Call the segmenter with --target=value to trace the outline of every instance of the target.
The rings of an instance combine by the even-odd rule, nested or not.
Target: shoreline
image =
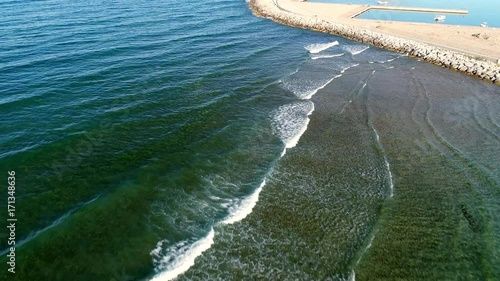
[[[496,47],[495,42],[485,48],[481,54],[474,52],[455,48],[451,46],[435,43],[430,43],[421,39],[414,39],[411,33],[407,36],[403,36],[402,33],[410,33],[410,26],[414,28],[436,30],[435,26],[427,24],[418,24],[399,22],[380,23],[382,21],[359,19],[353,19],[352,15],[362,9],[366,9],[367,6],[358,5],[300,2],[296,0],[273,0],[250,0],[249,7],[256,16],[270,19],[281,24],[340,36],[356,41],[404,54],[444,67],[500,85],[500,65],[494,62],[494,57],[482,54],[491,54],[490,50]],[[464,27],[460,26],[452,28],[469,31],[479,30],[475,27]],[[386,27],[393,32],[377,30],[373,31],[370,25],[377,24],[374,28]],[[441,31],[453,37],[458,37],[451,34],[451,30],[443,30],[448,27],[443,24]],[[421,38],[427,35],[421,32]],[[500,35],[495,29],[495,36]],[[429,36],[430,40],[436,39]],[[481,30],[490,30],[478,28]]]

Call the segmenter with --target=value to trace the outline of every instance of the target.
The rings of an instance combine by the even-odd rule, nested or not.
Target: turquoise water
[[[432,0],[421,0],[417,1],[411,0],[389,0],[388,6],[419,7],[428,8],[451,9],[463,10],[464,9],[468,10],[468,15],[460,15],[446,14],[446,20],[442,23],[447,24],[458,25],[479,26],[485,21],[489,27],[500,27],[500,19],[498,15],[500,8],[498,8],[498,2],[491,0],[484,0],[471,2],[467,0],[459,0],[455,1],[447,0],[436,1]],[[430,13],[381,11],[373,10],[359,16],[358,18],[378,20],[403,21],[427,23],[434,23],[434,17],[438,14]],[[378,6],[377,1],[355,0],[326,0],[317,2],[345,3],[360,4],[368,4]]]
[[[488,27],[500,27],[500,22],[496,19],[498,18],[496,13],[492,13],[488,15],[473,13],[467,15],[447,14],[442,14],[446,16],[445,21],[439,22],[435,22],[434,19],[438,14],[434,13],[410,12],[387,11],[377,10],[371,10],[358,16],[357,18],[365,19],[397,21],[414,22],[438,24],[463,25],[476,26],[480,26],[484,21]]]
[[[79,2],[57,1],[11,2],[0,3],[0,63],[0,171],[16,170],[16,274],[7,273],[8,233],[0,230],[0,280],[118,280],[242,280],[255,279],[280,280],[413,279],[423,278],[438,280],[453,276],[470,280],[491,279],[499,275],[500,223],[499,189],[500,177],[500,91],[497,86],[391,52],[333,36],[287,27],[253,16],[244,1],[171,1]],[[8,213],[1,211],[0,221],[5,224]],[[2,195],[0,209],[8,209]]]

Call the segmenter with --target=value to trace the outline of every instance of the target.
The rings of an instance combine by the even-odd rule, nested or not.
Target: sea
[[[5,1],[0,2],[0,169],[3,184],[0,193],[0,280],[44,281],[227,280],[495,280],[500,274],[500,87],[492,84],[400,54],[334,36],[285,26],[253,15],[247,2],[240,0],[186,1],[61,1]],[[15,217],[15,231],[7,227]],[[13,251],[15,273],[10,271]],[[15,171],[15,183],[8,177]]]

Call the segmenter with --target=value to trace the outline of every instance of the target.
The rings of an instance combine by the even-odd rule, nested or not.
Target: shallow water
[[[172,278],[199,280],[227,279],[332,280],[387,278],[446,279],[449,275],[476,280],[499,275],[499,191],[500,91],[498,87],[473,78],[380,49],[332,36],[286,27],[253,16],[244,1],[186,2],[181,7],[170,1],[152,4],[142,2],[83,4],[58,1],[32,2],[30,6],[15,1],[2,4],[2,27],[8,38],[1,43],[0,106],[0,167],[17,173],[18,272],[12,276],[1,270],[0,280],[168,280]],[[6,249],[6,240],[0,240],[1,249]]]

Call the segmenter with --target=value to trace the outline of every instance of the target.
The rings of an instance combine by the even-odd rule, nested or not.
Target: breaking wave
[[[330,58],[339,57],[345,55],[345,53],[341,53],[337,54],[323,55],[319,55],[311,56],[311,59],[315,60],[317,59],[321,59]]]
[[[215,231],[212,227],[208,234],[204,237],[196,241],[189,240],[184,240],[165,250],[162,247],[164,243],[168,243],[168,240],[163,240],[157,243],[156,248],[151,253],[155,266],[155,270],[159,273],[150,280],[153,281],[164,281],[171,280],[183,273],[187,271],[190,267],[194,265],[196,257],[197,257],[210,248],[214,242]]]
[[[363,52],[368,49],[369,49],[369,46],[363,45],[347,45],[343,47],[344,50],[348,52],[352,55],[357,55]]]
[[[314,110],[314,104],[310,101],[302,101],[296,103],[284,105],[278,108],[274,114],[272,119],[273,131],[284,143],[286,148],[291,148],[296,146],[300,138],[307,128],[309,121],[309,116]]]
[[[334,46],[339,45],[339,42],[337,41],[332,41],[334,42],[326,43],[310,44],[305,46],[304,48],[310,53],[314,54],[319,53]]]

